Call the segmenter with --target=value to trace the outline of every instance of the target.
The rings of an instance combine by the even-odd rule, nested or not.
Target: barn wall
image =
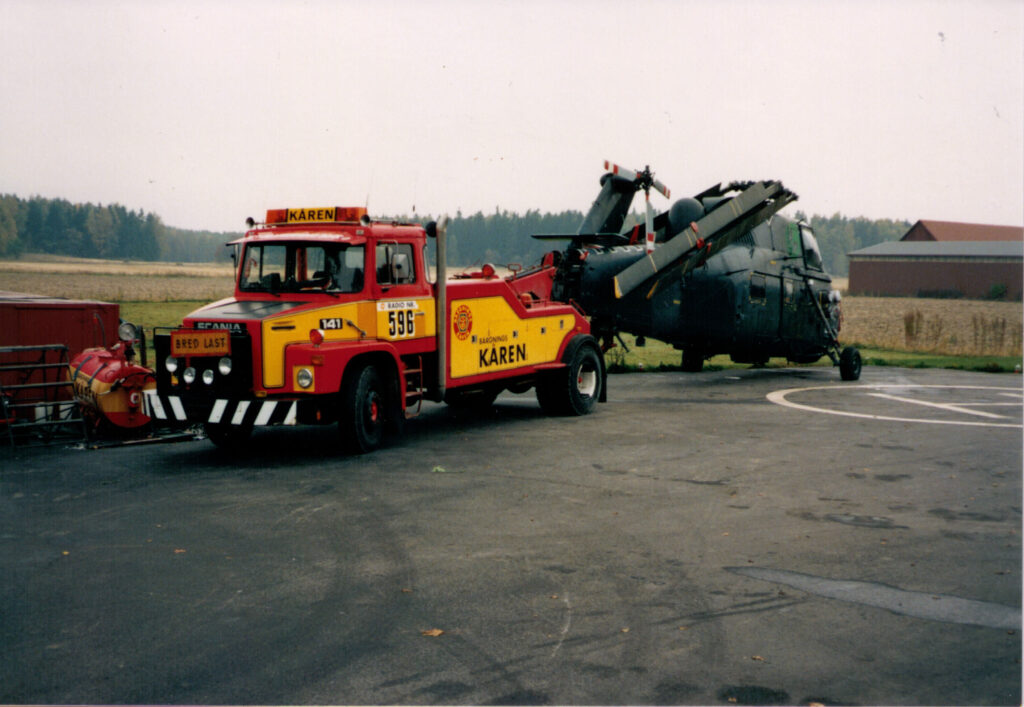
[[[960,259],[932,260],[887,258],[883,259],[865,259],[851,259],[849,274],[849,292],[853,295],[878,295],[917,296],[923,292],[928,293],[958,291],[969,298],[985,298],[994,284],[1005,284],[1008,298],[1021,299],[1022,290],[1022,260],[980,260]]]

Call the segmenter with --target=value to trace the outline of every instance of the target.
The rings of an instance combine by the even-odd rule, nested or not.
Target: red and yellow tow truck
[[[606,376],[603,355],[582,312],[572,304],[551,300],[554,253],[533,269],[500,276],[492,266],[447,278],[444,225],[375,221],[360,207],[270,209],[262,225],[249,220],[250,231],[234,243],[237,269],[234,295],[191,312],[179,328],[155,330],[157,387],[146,392],[148,414],[156,420],[187,426],[201,424],[217,446],[239,446],[257,425],[336,424],[348,448],[361,454],[379,447],[386,430],[399,432],[405,419],[417,415],[424,400],[463,406],[490,405],[504,389],[519,393],[535,388],[539,403],[548,414],[580,415],[592,412],[596,402],[605,400]],[[427,258],[428,238],[436,239],[436,277],[431,278]]]

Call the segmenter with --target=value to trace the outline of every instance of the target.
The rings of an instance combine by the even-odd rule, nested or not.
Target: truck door
[[[417,339],[434,335],[434,303],[430,285],[423,270],[422,252],[411,242],[387,241],[378,243],[374,251],[374,291],[377,302],[377,329],[379,337],[393,341],[400,340]]]

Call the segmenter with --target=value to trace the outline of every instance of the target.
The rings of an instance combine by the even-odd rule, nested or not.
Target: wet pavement
[[[612,375],[607,403],[585,418],[545,418],[531,395],[503,395],[488,414],[462,415],[431,405],[389,447],[364,458],[343,455],[331,428],[277,429],[258,433],[244,456],[225,455],[206,441],[87,450],[60,447],[0,449],[0,703],[721,704],[1020,704],[1022,386],[1020,376],[866,367],[861,382],[844,384],[827,368]]]

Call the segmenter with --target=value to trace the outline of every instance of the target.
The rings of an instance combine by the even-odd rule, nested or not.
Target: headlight
[[[307,368],[302,368],[297,372],[296,379],[299,386],[304,389],[309,388],[313,383],[313,374],[311,370]]]
[[[232,360],[228,357],[224,357],[219,360],[218,365],[218,370],[221,375],[225,376],[229,375],[232,369]]]
[[[178,362],[176,358],[169,355],[165,360],[164,364],[166,369],[169,373],[173,373],[177,371],[178,367]]]
[[[209,385],[213,383],[215,375],[213,369],[205,369],[202,374],[202,380],[204,384]]]
[[[196,369],[190,366],[185,369],[182,375],[183,380],[186,384],[190,384],[194,382],[196,377]]]
[[[118,336],[121,341],[126,342],[132,342],[139,338],[137,328],[132,324],[128,322],[121,322],[118,329]]]

